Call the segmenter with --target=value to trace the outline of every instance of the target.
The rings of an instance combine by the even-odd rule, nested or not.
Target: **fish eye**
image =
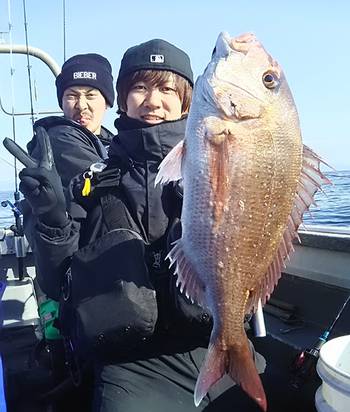
[[[264,73],[262,77],[262,80],[266,88],[271,89],[276,88],[279,84],[279,79],[275,73],[271,71],[268,71]]]

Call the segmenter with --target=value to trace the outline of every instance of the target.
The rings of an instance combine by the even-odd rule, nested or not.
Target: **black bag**
[[[166,236],[146,247],[146,256],[152,282],[157,292],[158,308],[158,325],[165,330],[168,335],[174,335],[181,339],[198,338],[198,341],[207,343],[207,340],[210,335],[213,323],[210,312],[187,298],[184,293],[180,292],[180,288],[176,285],[177,275],[174,275],[174,268],[169,269],[169,261],[166,257],[173,246],[173,242],[180,238],[182,232],[180,219],[175,217],[171,220]]]
[[[150,281],[147,267],[145,263],[145,243],[139,234],[132,230],[119,228],[111,231],[94,242],[76,252],[73,256],[70,269],[66,273],[62,288],[62,295],[60,305],[60,322],[62,334],[70,340],[73,351],[84,357],[103,353],[113,347],[117,352],[140,342],[153,333],[157,317],[157,303],[154,289]]]

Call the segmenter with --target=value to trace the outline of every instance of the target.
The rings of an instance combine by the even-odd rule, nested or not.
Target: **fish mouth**
[[[259,41],[256,36],[252,33],[245,33],[235,38],[230,37],[230,35],[226,32],[222,32],[219,36],[216,43],[215,47],[214,52],[218,57],[225,57],[231,53],[232,51],[245,54],[246,55],[252,47],[263,47]]]
[[[248,32],[234,38],[231,38],[227,33],[224,37],[224,41],[226,41],[231,49],[236,52],[243,53],[245,56],[251,49],[255,49],[256,51],[261,53],[262,51],[268,55],[269,62],[273,70],[277,73],[278,77],[282,76],[281,75],[281,69],[277,61],[272,58],[265,50],[261,42],[257,38],[254,33]]]
[[[261,46],[261,44],[258,40],[254,33],[249,32],[241,35],[235,38],[230,38],[229,36],[225,39],[233,50],[246,54],[248,53],[249,49],[253,46]]]

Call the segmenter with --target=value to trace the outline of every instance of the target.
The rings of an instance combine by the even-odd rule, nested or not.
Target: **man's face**
[[[173,78],[171,76],[168,81],[160,85],[153,85],[148,82],[140,81],[134,83],[131,87],[126,100],[127,110],[126,114],[131,118],[136,119],[149,124],[158,124],[164,121],[175,120],[180,119],[182,115],[182,103],[176,90],[176,86]]]
[[[75,86],[65,89],[62,100],[62,106],[65,117],[69,119],[77,122],[95,134],[100,134],[102,121],[107,107],[105,99],[99,90],[88,86]]]

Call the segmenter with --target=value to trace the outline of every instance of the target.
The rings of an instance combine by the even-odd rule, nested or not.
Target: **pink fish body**
[[[297,110],[281,67],[265,50],[253,34],[246,34],[233,39],[223,32],[219,36],[211,61],[195,85],[184,143],[177,145],[160,166],[157,182],[165,183],[183,178],[184,194],[182,216],[182,235],[169,254],[171,264],[175,264],[179,288],[213,314],[213,328],[206,358],[200,372],[195,391],[195,404],[198,405],[212,385],[227,372],[266,412],[267,406],[266,397],[250,351],[243,325],[244,315],[256,310],[259,299],[265,304],[280,277],[284,261],[292,249],[292,241],[296,236],[304,211],[308,209],[319,186],[328,182],[319,169],[320,159],[302,143]]]

